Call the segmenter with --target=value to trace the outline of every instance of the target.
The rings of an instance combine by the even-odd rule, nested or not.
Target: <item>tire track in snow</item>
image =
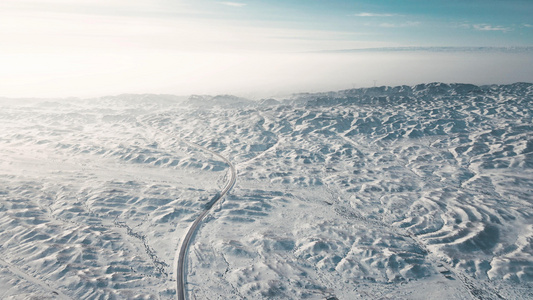
[[[9,262],[4,260],[0,258],[0,265],[4,266],[14,275],[35,285],[40,287],[44,290],[50,293],[50,297],[57,299],[64,299],[66,300],[71,298],[63,293],[58,289],[51,286],[44,281],[25,272]]]

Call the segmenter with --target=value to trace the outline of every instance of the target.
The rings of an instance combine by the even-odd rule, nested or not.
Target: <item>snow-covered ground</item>
[[[238,170],[237,184],[223,202],[215,206],[195,236],[189,250],[186,279],[189,299],[532,299],[533,292],[533,84],[482,86],[432,83],[413,86],[381,87],[315,94],[297,94],[288,99],[252,101],[232,96],[193,96],[186,98],[158,95],[125,95],[95,99],[0,100],[0,299],[49,298],[171,299],[176,293],[176,252],[185,231],[227,181],[227,164],[188,143],[197,143],[231,160]]]

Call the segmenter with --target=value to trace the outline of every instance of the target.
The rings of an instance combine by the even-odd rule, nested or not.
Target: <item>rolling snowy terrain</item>
[[[525,83],[485,86],[434,83],[410,86],[364,88],[317,94],[299,94],[286,99],[252,101],[234,96],[193,96],[186,98],[162,95],[124,95],[94,99],[0,99],[0,299],[173,299],[176,294],[176,253],[189,226],[228,181],[228,164],[193,144],[201,145],[227,158],[237,169],[237,183],[222,203],[217,203],[201,225],[189,248],[186,269],[187,298],[191,299],[533,299],[533,85]]]

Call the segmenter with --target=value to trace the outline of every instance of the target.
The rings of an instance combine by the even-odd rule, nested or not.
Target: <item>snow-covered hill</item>
[[[286,99],[253,101],[233,96],[192,96],[187,99],[165,95],[125,95],[95,99],[33,100],[0,99],[0,294],[3,299],[46,298],[111,298],[166,299],[175,297],[175,253],[188,227],[225,183],[227,165],[187,143],[195,142],[232,160],[238,171],[237,184],[222,204],[217,205],[199,230],[190,248],[186,277],[189,299],[502,299],[524,299],[533,298],[533,85],[525,83],[487,86],[433,83],[413,86],[380,87],[313,94],[299,94]]]

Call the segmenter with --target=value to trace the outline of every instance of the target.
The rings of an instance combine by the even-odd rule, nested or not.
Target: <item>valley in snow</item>
[[[124,95],[91,99],[0,99],[0,299],[171,299],[176,297],[176,254],[186,230],[228,181],[228,164],[193,144],[200,145],[227,158],[237,168],[237,183],[223,201],[214,205],[189,246],[186,267],[186,296],[193,299],[533,299],[533,85],[524,83],[486,86],[434,83],[411,86],[365,88],[325,93],[299,94],[283,99],[249,100],[229,95],[213,96]]]

